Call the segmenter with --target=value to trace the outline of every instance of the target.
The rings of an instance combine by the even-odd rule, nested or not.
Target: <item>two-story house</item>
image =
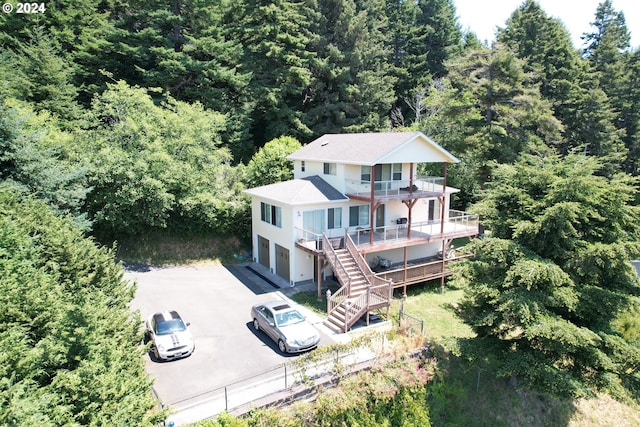
[[[448,264],[454,260],[445,255],[453,238],[478,235],[478,217],[448,208],[451,194],[459,191],[446,185],[447,164],[459,162],[455,157],[421,132],[392,132],[388,133],[328,134],[313,141],[287,157],[294,165],[294,180],[253,188],[246,191],[252,198],[252,234],[254,259],[291,283],[313,280],[317,283],[320,298],[323,277],[334,275],[342,287],[331,296],[327,325],[338,331],[347,331],[356,321],[373,310],[388,307],[394,288],[402,287],[405,293],[407,285],[449,276]],[[416,175],[419,163],[441,163],[443,174],[438,177],[424,177]]]

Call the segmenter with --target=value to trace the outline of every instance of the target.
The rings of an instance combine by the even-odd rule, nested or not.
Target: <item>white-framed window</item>
[[[325,224],[324,220],[325,216],[325,209],[319,209],[321,210],[305,211],[303,213],[303,229],[310,232],[317,234],[322,234],[325,230]]]
[[[301,161],[301,171],[304,172],[305,172],[306,167],[305,162],[306,161]]]
[[[398,181],[402,179],[402,163],[395,163],[393,164],[384,164],[376,165],[375,170],[375,181]]]
[[[361,181],[366,182],[370,182],[371,180],[371,166],[361,166]]]
[[[392,180],[397,181],[402,180],[402,164],[400,163],[394,163],[392,166]]]
[[[337,229],[342,228],[342,207],[336,208],[329,208],[327,211],[327,219],[328,229]]]
[[[369,226],[369,205],[360,205],[356,206],[350,206],[349,211],[349,227],[358,226]]]
[[[277,227],[282,228],[282,208],[277,206],[271,205],[267,203],[261,202],[261,221],[269,223]]]
[[[337,173],[337,164],[335,163],[324,163],[323,166],[323,170],[325,175],[336,175]]]

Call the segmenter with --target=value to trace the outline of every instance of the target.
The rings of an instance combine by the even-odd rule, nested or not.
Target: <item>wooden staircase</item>
[[[337,333],[345,333],[364,315],[372,310],[389,306],[393,290],[391,282],[375,276],[366,262],[357,249],[351,238],[345,232],[344,247],[336,249],[331,245],[326,236],[323,236],[323,245],[325,256],[331,265],[335,275],[342,287],[333,294],[329,300],[328,317],[323,324]]]

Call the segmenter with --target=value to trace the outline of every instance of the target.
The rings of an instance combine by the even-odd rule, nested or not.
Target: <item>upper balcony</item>
[[[470,214],[460,211],[450,210],[448,216],[443,223],[439,220],[418,222],[410,224],[401,224],[389,226],[369,228],[359,228],[354,232],[349,232],[360,252],[374,252],[445,240],[463,237],[470,237],[479,235],[479,217],[475,214]]]
[[[414,178],[413,184],[408,180],[375,181],[373,185],[373,198],[380,201],[403,200],[421,198],[430,198],[442,196],[444,191],[444,178],[440,177],[425,177]],[[352,199],[370,201],[372,197],[371,181],[366,181],[346,180],[346,195]]]
[[[400,224],[389,226],[371,228],[367,227],[350,227],[347,231],[360,252],[377,252],[385,250],[405,247],[456,238],[476,236],[479,234],[479,219],[478,215],[450,209],[448,218],[443,222],[439,220],[419,222],[411,224]],[[322,235],[296,228],[297,246],[311,252],[322,251]],[[343,231],[331,229],[332,233],[327,233],[330,242],[336,246],[340,245]]]

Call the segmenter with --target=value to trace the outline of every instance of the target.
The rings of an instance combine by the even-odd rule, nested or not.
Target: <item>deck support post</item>
[[[316,265],[318,281],[317,282],[317,299],[318,301],[322,301],[322,265],[323,264],[322,260],[323,256],[321,254],[316,257],[317,261]]]
[[[374,207],[375,201],[375,164],[371,167],[370,188],[371,186],[370,193],[370,234],[369,241],[370,245],[374,245],[374,221],[375,211],[376,207]]]
[[[444,161],[443,172],[443,186],[441,206],[441,234],[444,234],[445,218],[446,189],[447,177],[447,169],[448,163]],[[445,273],[446,254],[445,247],[445,239],[443,239],[442,244],[442,264],[440,289],[440,293],[444,293]]]
[[[407,292],[407,277],[408,257],[408,249],[405,245],[404,250],[404,270],[403,285],[404,283],[403,290],[403,294],[406,298]]]

